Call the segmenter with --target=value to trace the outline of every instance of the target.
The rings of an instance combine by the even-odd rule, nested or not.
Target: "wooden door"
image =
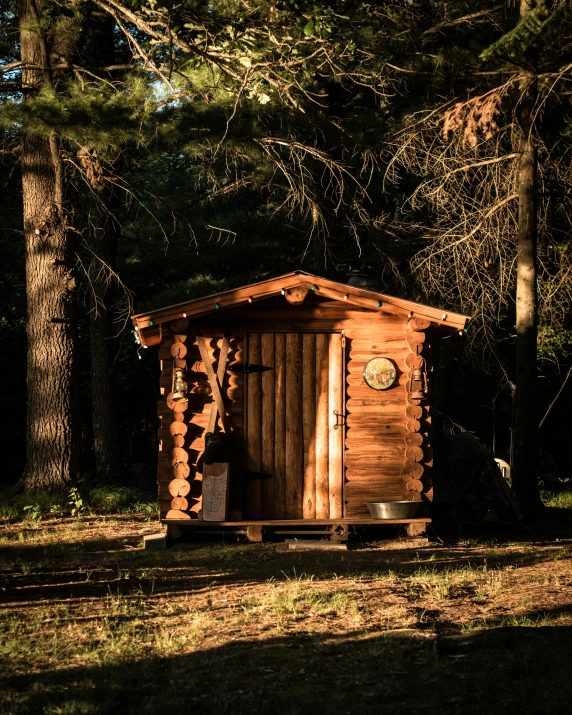
[[[245,450],[247,471],[272,475],[266,478],[247,479],[247,517],[259,519],[335,519],[343,517],[343,463],[344,429],[341,425],[344,408],[343,371],[343,336],[338,333],[251,333],[247,335],[246,362],[273,368],[261,373],[251,373],[246,376],[246,412]]]

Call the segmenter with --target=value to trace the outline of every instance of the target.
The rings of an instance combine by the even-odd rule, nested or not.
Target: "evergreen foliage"
[[[139,360],[124,328],[127,311],[173,303],[302,267],[340,279],[349,260],[360,258],[371,264],[388,292],[471,311],[485,305],[486,320],[475,323],[495,348],[498,371],[511,379],[508,345],[514,323],[514,211],[508,204],[501,223],[487,222],[467,241],[457,225],[490,200],[489,164],[468,171],[464,168],[514,153],[513,115],[519,72],[535,55],[542,99],[536,120],[541,168],[541,316],[540,343],[545,379],[557,389],[557,373],[546,362],[568,364],[571,324],[564,302],[570,238],[569,99],[561,82],[569,79],[570,3],[542,1],[518,23],[516,7],[486,0],[395,2],[284,0],[236,3],[229,0],[49,2],[42,3],[38,31],[49,38],[73,19],[74,52],[51,58],[53,80],[23,103],[14,2],[1,0],[0,17],[0,73],[1,195],[0,259],[11,268],[0,281],[0,344],[11,347],[2,366],[12,378],[2,398],[8,439],[22,446],[10,467],[12,480],[22,474],[25,325],[22,233],[17,149],[21,135],[59,138],[82,290],[79,320],[86,471],[92,470],[91,440],[88,324],[93,310],[93,263],[104,218],[111,214],[122,230],[112,277],[114,287],[104,308],[115,316],[112,377],[120,411],[129,455],[151,463],[155,449],[153,355]],[[419,266],[437,245],[432,274],[444,280],[428,281]],[[508,162],[503,181],[512,192],[516,178]],[[469,259],[455,251],[456,242],[476,248]],[[494,364],[479,346],[480,368]],[[457,279],[461,263],[475,280]],[[443,411],[462,410],[444,396]],[[563,279],[558,295],[552,287]]]

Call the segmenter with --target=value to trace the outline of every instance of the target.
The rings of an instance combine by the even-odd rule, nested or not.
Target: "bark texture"
[[[518,208],[516,310],[516,364],[513,412],[512,453],[513,485],[519,502],[525,512],[532,511],[541,506],[538,485],[538,420],[536,395],[537,387],[537,150],[534,137],[534,115],[538,94],[534,57],[529,57],[530,65],[521,86],[521,96],[516,110],[519,133],[519,143]],[[529,0],[521,0],[520,9],[521,19],[534,9],[536,2]]]
[[[26,261],[28,355],[27,360],[27,461],[24,479],[25,486],[61,489],[74,481],[78,467],[79,443],[76,367],[77,316],[77,281],[74,270],[74,250],[68,224],[69,216],[65,201],[64,169],[58,139],[53,133],[46,137],[23,133],[22,140],[21,162],[23,189],[23,209]],[[24,101],[29,101],[45,86],[55,86],[58,80],[50,68],[50,56],[69,56],[73,40],[72,33],[61,27],[58,34],[49,35],[42,27],[39,8],[34,0],[18,0],[21,56],[23,64],[35,67],[23,70]]]

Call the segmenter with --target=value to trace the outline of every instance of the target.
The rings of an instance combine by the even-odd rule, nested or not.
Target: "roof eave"
[[[215,313],[253,301],[263,300],[305,283],[310,284],[317,294],[377,311],[382,310],[388,305],[402,312],[427,319],[439,327],[460,330],[465,328],[469,316],[443,310],[415,302],[333,281],[301,271],[295,271],[278,277],[169,306],[133,316],[131,321],[140,331],[156,323],[162,323],[184,317],[191,318]],[[309,279],[304,281],[300,277]]]

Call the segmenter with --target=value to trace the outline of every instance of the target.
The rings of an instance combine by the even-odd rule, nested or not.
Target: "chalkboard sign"
[[[227,509],[229,486],[229,463],[225,462],[218,462],[211,464],[204,464],[203,471],[202,496],[202,519],[205,521],[225,521],[227,517]]]

